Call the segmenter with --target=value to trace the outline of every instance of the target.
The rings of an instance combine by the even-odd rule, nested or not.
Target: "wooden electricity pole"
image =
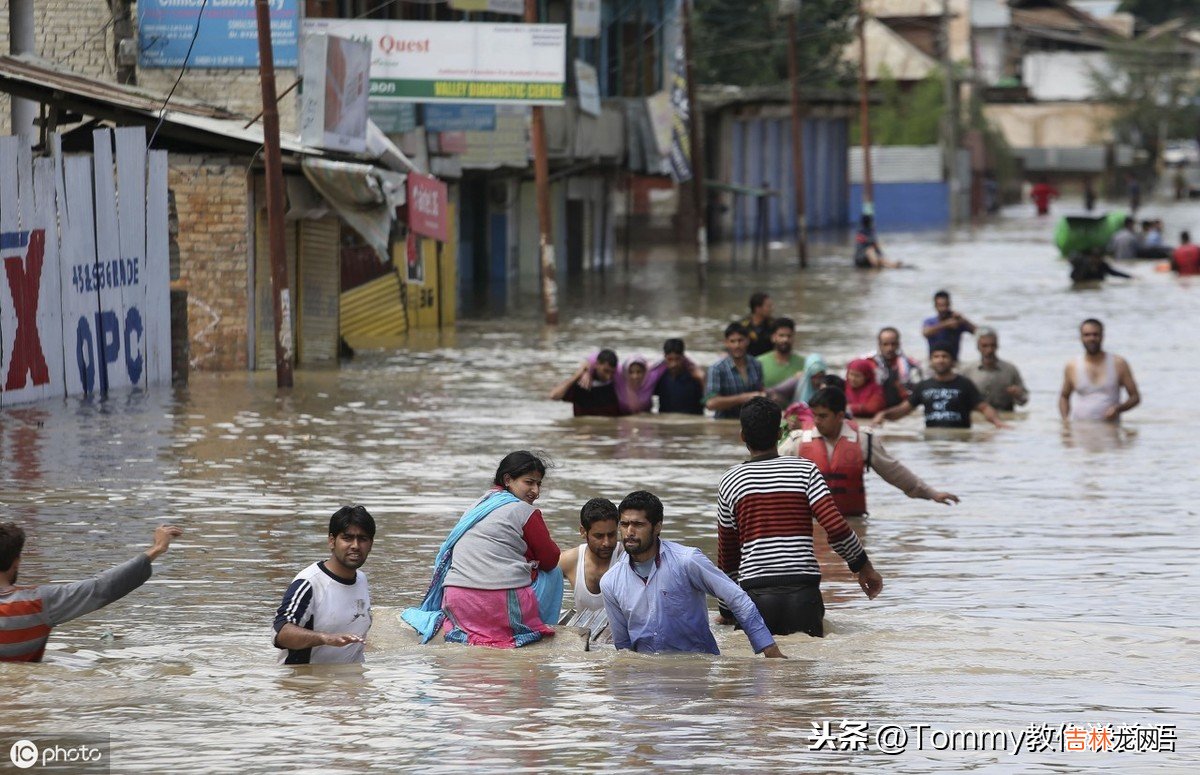
[[[859,47],[860,137],[863,154],[863,169],[862,214],[874,216],[872,172],[870,151],[871,141],[868,96],[867,63],[867,52],[865,36],[865,13],[861,0],[859,0],[857,31]]]
[[[549,174],[545,135],[544,113],[542,106],[533,106],[531,112],[531,139],[533,152],[537,208],[539,227],[539,248],[541,273],[541,289],[545,323],[555,326],[558,322],[558,311],[555,254],[553,240],[549,188]],[[537,0],[525,0],[525,22],[532,24],[538,21]]]
[[[697,100],[693,67],[693,46],[691,20],[693,0],[683,0],[682,4],[688,105],[690,160],[692,176],[693,203],[696,221],[697,265],[700,285],[704,286],[707,279],[707,267],[709,259],[707,235],[708,210],[705,180],[705,162],[702,131],[702,114]]]
[[[788,60],[789,77],[791,84],[791,123],[792,167],[796,220],[796,238],[799,261],[801,268],[807,268],[808,252],[807,242],[808,233],[806,205],[805,169],[803,151],[803,124],[798,69],[797,46],[798,30],[797,13],[792,13],[788,20],[789,55]]]
[[[269,0],[256,0],[257,28],[263,112],[264,157],[267,201],[267,213],[275,334],[277,388],[293,387],[291,304],[286,257],[286,236],[284,218],[284,198],[278,110],[276,104],[276,93],[270,25]]]

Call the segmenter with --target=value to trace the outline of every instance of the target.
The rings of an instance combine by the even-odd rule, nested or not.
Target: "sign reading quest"
[[[304,34],[323,33],[365,40],[372,44],[370,100],[493,104],[562,105],[566,72],[566,26],[561,24],[457,23],[313,19],[304,21]]]

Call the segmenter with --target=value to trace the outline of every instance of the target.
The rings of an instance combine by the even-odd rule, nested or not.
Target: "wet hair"
[[[886,333],[890,332],[896,334],[898,341],[900,338],[900,333],[898,329],[892,326],[885,326],[879,330],[877,336],[877,340],[881,337]]]
[[[1181,231],[1180,236],[1180,243],[1186,243],[1190,242],[1190,232],[1186,231]]]
[[[737,322],[733,322],[726,327],[724,333],[724,338],[728,338],[733,335],[737,334],[748,338],[749,333],[746,327]]]
[[[596,355],[596,363],[604,363],[616,368],[618,363],[618,359],[616,353],[610,349],[603,349]]]
[[[749,301],[749,307],[751,314],[760,307],[770,298],[768,293],[759,291],[751,294]]]
[[[740,417],[742,435],[747,446],[754,451],[774,450],[778,439],[782,413],[778,405],[773,401],[765,397],[759,396],[745,403],[741,408]]]
[[[1080,331],[1085,326],[1089,325],[1094,325],[1100,328],[1101,332],[1105,329],[1103,324],[1100,320],[1093,318],[1088,318],[1081,322],[1080,327]]]
[[[955,355],[948,345],[944,344],[935,344],[930,346],[930,356],[938,352],[943,352],[950,356],[952,361],[956,361],[957,359]]]
[[[844,392],[846,384],[844,379],[842,377],[832,374],[826,374],[822,381],[822,387]]]
[[[509,453],[501,460],[495,474],[493,484],[498,487],[506,488],[505,477],[515,479],[535,471],[544,476],[546,472],[546,462],[540,457],[529,451],[520,450]]]
[[[943,289],[936,291],[933,297],[934,303],[940,298],[945,298],[948,302],[951,298],[949,292]]]
[[[863,214],[860,219],[860,223],[862,228],[866,230],[870,230],[873,226],[873,216],[869,214]]]
[[[794,332],[796,327],[793,319],[786,317],[780,317],[775,319],[771,327],[771,334],[773,335],[778,329],[785,328],[792,330]]]
[[[666,340],[663,345],[663,351],[664,355],[671,355],[673,354],[684,355],[685,351],[685,345],[683,340],[679,338],[672,338]]]
[[[580,524],[585,531],[589,531],[594,524],[598,522],[618,519],[618,513],[616,505],[606,498],[591,498],[580,510]]]
[[[663,504],[657,496],[647,491],[640,490],[629,493],[621,502],[618,508],[619,513],[633,510],[642,511],[652,526],[662,523],[664,515]]]
[[[331,516],[329,524],[329,535],[334,536],[340,535],[352,526],[361,528],[370,538],[374,538],[376,531],[376,524],[371,514],[361,505],[342,506]]]
[[[2,522],[0,526],[0,572],[7,572],[20,556],[24,546],[26,536],[24,530],[14,522]]]
[[[843,413],[846,411],[847,401],[844,391],[826,387],[819,390],[809,399],[808,404],[810,408],[825,408],[835,413]]]

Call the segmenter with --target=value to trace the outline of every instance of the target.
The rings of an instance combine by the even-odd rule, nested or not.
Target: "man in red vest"
[[[947,505],[959,502],[959,498],[951,493],[935,490],[890,455],[880,440],[874,438],[871,431],[858,428],[856,424],[845,420],[846,397],[842,391],[825,388],[816,393],[808,403],[813,415],[815,427],[793,431],[780,447],[780,454],[802,457],[814,463],[826,480],[839,511],[845,516],[867,516],[864,479],[866,469],[874,469],[885,481],[903,491],[910,497],[928,499]]]
[[[1180,236],[1180,244],[1173,252],[1171,262],[1172,269],[1181,276],[1200,275],[1200,247],[1191,242],[1189,232],[1183,231]]]

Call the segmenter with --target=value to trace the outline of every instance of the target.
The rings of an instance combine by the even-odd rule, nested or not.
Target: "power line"
[[[146,147],[152,147],[158,132],[165,120],[166,109],[173,95],[187,70],[189,60],[198,35],[204,11],[207,5],[207,0],[202,0],[198,13],[195,27],[178,76],[166,97],[160,110],[160,117]]]

